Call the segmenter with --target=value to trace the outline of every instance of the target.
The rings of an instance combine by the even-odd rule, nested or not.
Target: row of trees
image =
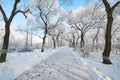
[[[105,35],[105,46],[104,50],[102,54],[103,54],[103,63],[108,64],[112,64],[112,63],[109,58],[111,50],[111,38],[112,38],[111,34],[113,22],[113,15],[114,11],[120,3],[120,1],[116,1],[116,3],[111,6],[109,2],[107,1],[109,0],[102,0],[103,3],[105,7],[106,17],[105,19],[107,19],[107,21]],[[85,13],[80,13],[82,12],[78,13],[82,15],[82,17],[80,17],[80,15],[78,19],[80,19],[80,21],[75,19],[79,16],[75,17],[73,18],[75,18],[74,21],[72,17],[71,20],[69,22],[72,27],[80,31],[81,33],[81,47],[85,46],[84,45],[84,37],[87,31],[97,23],[101,21],[106,21],[102,19],[104,18],[104,14],[102,18],[99,17],[100,20],[96,22],[96,20],[92,20],[95,18],[93,17],[91,16],[95,16],[96,19],[97,16],[95,15],[94,14],[95,11],[94,10],[92,14],[87,11],[88,15],[86,15],[85,16],[86,11]],[[98,29],[98,33],[97,33],[98,35],[100,28],[98,28]],[[96,37],[97,39],[97,35],[96,36],[93,41],[93,43]],[[88,10],[91,10],[91,8],[89,9],[88,7]],[[65,2],[68,0],[64,0]],[[96,9],[98,9],[97,7]],[[87,18],[85,17],[87,16]],[[69,0],[68,1],[69,3]],[[92,15],[89,15],[90,14]]]
[[[58,28],[54,29],[56,27],[64,26],[63,25],[61,21],[62,19],[61,13],[60,15],[59,12],[57,4],[57,0],[51,0],[53,1],[49,0],[46,1],[42,0],[35,0],[34,3],[36,4],[30,4],[32,5],[28,7],[30,8],[23,7],[26,9],[21,10],[17,8],[18,4],[18,3],[22,2],[19,0],[15,0],[13,7],[13,8],[9,17],[7,15],[9,14],[6,14],[3,7],[2,8],[2,4],[0,4],[0,9],[3,19],[5,23],[5,33],[3,42],[3,46],[1,51],[0,62],[5,62],[6,60],[7,53],[9,42],[10,30],[10,26],[13,19],[18,13],[22,13],[25,17],[27,20],[28,16],[26,13],[29,13],[35,16],[36,20],[35,24],[34,22],[33,24],[31,20],[32,25],[36,25],[35,26],[31,28],[36,31],[38,30],[42,32],[43,36],[39,36],[39,34],[35,34],[32,32],[28,31],[28,28],[26,32],[27,32],[26,41],[26,46],[28,46],[27,42],[28,40],[28,33],[30,33],[34,35],[36,35],[43,39],[41,52],[43,52],[46,44],[46,37],[50,34],[54,44],[54,49],[56,46],[56,41],[59,42],[58,40],[60,40],[59,38],[60,34],[64,31],[60,29],[62,28]],[[28,23],[27,24],[27,29],[28,27],[30,22]],[[23,3],[25,3],[24,1]],[[57,31],[57,35],[56,33]]]
[[[0,5],[0,10],[3,17],[3,19],[5,23],[5,33],[4,37],[2,50],[0,58],[0,62],[4,62],[6,61],[7,51],[9,43],[10,27],[12,21],[16,14],[21,13],[27,18],[30,17],[25,13],[30,13],[30,15],[33,15],[35,19],[34,20],[34,21],[29,22],[30,24],[28,25],[32,25],[31,31],[27,29],[27,33],[28,33],[39,36],[39,37],[43,39],[41,50],[41,52],[43,52],[45,48],[46,43],[46,39],[49,35],[50,36],[53,42],[53,47],[56,48],[56,45],[60,46],[64,40],[69,42],[69,45],[75,48],[78,47],[78,43],[80,42],[80,48],[84,48],[85,41],[84,38],[88,31],[92,30],[96,30],[96,33],[93,39],[93,44],[98,42],[99,34],[101,29],[106,30],[105,33],[105,48],[103,52],[103,63],[107,64],[111,64],[112,63],[109,58],[111,49],[111,32],[113,20],[113,13],[119,10],[116,10],[118,5],[119,5],[120,1],[117,1],[112,7],[110,4],[108,1],[108,0],[101,0],[98,2],[93,6],[86,6],[76,14],[75,15],[73,11],[69,11],[68,13],[65,13],[61,10],[59,8],[57,4],[57,0],[46,0],[48,1],[42,0],[35,0],[33,4],[26,8],[22,10],[18,10],[17,6],[20,1],[21,0],[15,0],[13,7],[13,8],[9,17],[5,16],[7,15],[4,10],[1,4]],[[70,27],[71,33],[70,31],[67,35],[63,32],[65,32],[65,27],[67,23]],[[67,1],[71,3],[72,1],[73,0],[63,0],[63,2],[66,1],[65,2]],[[42,36],[36,33],[34,32],[41,32]],[[105,9],[106,10],[103,10],[103,5],[104,3]],[[103,2],[102,4],[101,1]],[[107,25],[106,27],[104,26]],[[118,31],[118,28],[117,29]]]

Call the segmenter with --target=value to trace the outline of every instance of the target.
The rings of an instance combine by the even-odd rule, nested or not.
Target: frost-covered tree
[[[35,6],[36,6],[35,10],[36,10],[35,14],[36,14],[38,21],[36,22],[38,22],[37,26],[39,26],[36,28],[43,32],[42,35],[43,33],[43,40],[41,50],[41,52],[43,52],[46,44],[46,40],[48,33],[49,30],[55,27],[56,26],[51,26],[51,22],[54,18],[54,15],[57,16],[56,14],[58,10],[57,1],[58,0],[39,0],[37,1]]]
[[[51,23],[50,27],[51,25],[51,29],[48,31],[48,35],[51,37],[53,44],[53,48],[55,49],[57,45],[58,43],[59,45],[59,41],[58,41],[60,37],[61,33],[62,35],[64,31],[64,26],[62,22],[61,23],[62,18],[57,18],[59,19],[55,22]]]
[[[74,15],[74,13],[70,12],[68,19],[68,24],[72,26],[72,28],[73,28],[80,31],[81,34],[79,35],[81,35],[80,40],[81,40],[80,43],[80,47],[83,48],[85,43],[84,39],[85,35],[90,29],[94,29],[97,28],[96,24],[100,23],[100,21],[105,17],[102,15],[98,16],[95,14],[97,14],[94,9],[94,7],[86,6],[85,7],[81,9],[77,12],[78,13]],[[91,11],[88,11],[89,10]]]

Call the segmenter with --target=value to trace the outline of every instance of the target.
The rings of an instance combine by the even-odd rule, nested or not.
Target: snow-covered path
[[[38,64],[34,66],[34,67],[29,70],[25,72],[15,79],[16,80],[92,80],[91,76],[89,75],[91,74],[88,74],[85,68],[82,64],[79,63],[79,60],[78,60],[76,55],[73,55],[76,53],[72,51],[73,50],[67,47],[65,48],[66,47],[62,48],[58,51],[56,52],[52,55],[46,59],[42,61]]]

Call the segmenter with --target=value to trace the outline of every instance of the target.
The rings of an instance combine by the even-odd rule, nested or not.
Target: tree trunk
[[[111,49],[111,32],[113,20],[113,11],[114,9],[120,2],[116,3],[113,7],[111,7],[107,0],[103,0],[103,4],[104,3],[107,15],[107,23],[105,37],[105,47],[103,53],[103,63],[108,64],[112,64],[112,63],[109,58]]]
[[[110,15],[109,13],[108,19],[107,28],[106,28],[105,41],[105,48],[103,52],[103,63],[108,64],[112,64],[112,63],[109,58],[111,49],[111,32],[113,20],[112,14]]]
[[[78,45],[78,42],[80,37],[78,31],[77,33],[77,37],[75,45],[77,46],[75,46],[77,49]]]
[[[97,31],[97,32],[93,40],[92,52],[93,50],[94,52],[94,49],[98,50],[98,45],[97,47],[98,39],[98,35],[100,31],[100,27]],[[96,42],[96,47],[95,44],[95,40]]]
[[[53,36],[52,38],[51,36],[53,43],[53,49],[57,48],[56,47],[56,41]]]
[[[10,29],[10,25],[8,21],[5,25],[5,32],[3,44],[0,58],[0,63],[5,62],[6,62],[7,51],[8,49],[9,41]]]
[[[95,42],[95,50],[98,50],[98,45],[97,47],[98,43],[98,37],[97,35]]]
[[[53,45],[54,43],[54,50],[56,48],[56,44],[54,40]]]
[[[78,47],[79,35],[77,39],[76,40],[76,44],[75,42],[76,46],[75,45],[76,49]]]
[[[46,25],[44,34],[42,46],[41,52],[44,52],[44,50],[46,42],[46,37],[48,36],[46,36],[48,31],[47,30],[47,25]]]
[[[75,37],[73,33],[73,38],[72,47],[75,48]]]
[[[81,46],[79,47],[83,48],[84,46],[84,36],[82,32],[81,35],[81,40],[80,44]]]
[[[45,52],[44,51],[46,40],[46,34],[43,39],[42,47],[41,52]]]

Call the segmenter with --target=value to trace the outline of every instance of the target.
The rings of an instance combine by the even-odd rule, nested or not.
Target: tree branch
[[[50,25],[53,26],[47,29],[52,29],[56,27],[58,24],[61,18],[59,17],[57,21],[56,21],[54,25]]]
[[[75,27],[80,31],[82,31],[82,29],[75,23],[74,22]]]
[[[120,1],[116,2],[112,7],[112,11],[113,10],[118,6],[119,3],[120,5]]]
[[[104,4],[105,8],[106,6],[106,10],[109,14],[109,11],[113,10],[112,9],[110,5],[107,0],[102,0]]]
[[[8,19],[1,5],[0,6],[0,10],[3,16],[5,23]]]
[[[10,23],[15,15],[14,14],[17,8],[17,4],[21,1],[19,0],[15,0],[15,2],[13,8],[13,9],[9,18]]]
[[[40,12],[40,15],[39,15],[45,26],[46,27],[47,27],[47,23],[43,17],[43,13],[42,10],[39,5],[37,6]]]
[[[26,18],[28,17],[24,14],[30,11],[30,9],[29,8],[25,11],[18,10],[13,14],[16,15],[18,13],[22,13],[25,17]],[[31,13],[32,12],[30,12],[30,13]]]

